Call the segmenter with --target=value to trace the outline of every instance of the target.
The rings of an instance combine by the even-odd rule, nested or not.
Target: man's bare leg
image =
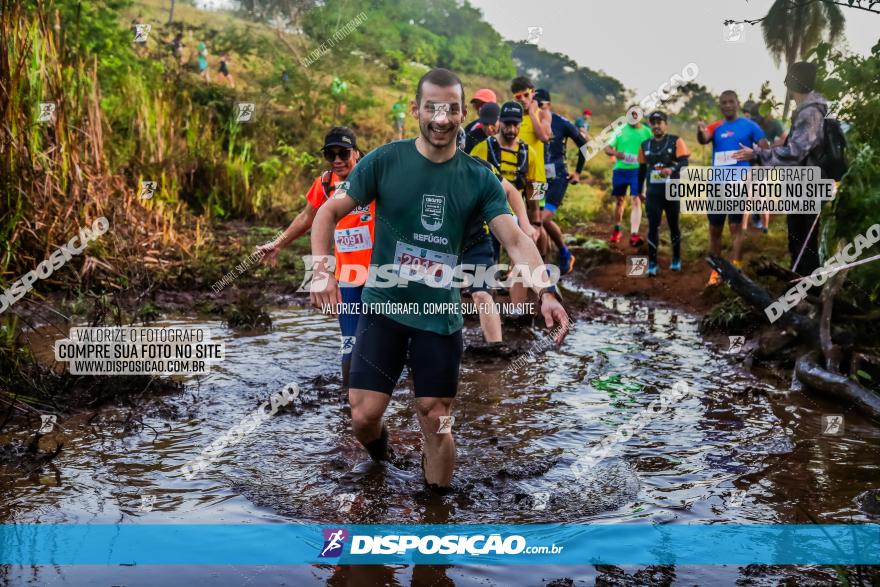
[[[709,245],[710,253],[716,256],[720,256],[721,252],[721,243],[723,231],[723,225],[720,226],[710,225],[709,230],[710,241]]]
[[[383,457],[387,457],[387,437],[383,440],[383,424],[382,417],[392,397],[388,394],[371,390],[357,389],[349,389],[349,396],[352,418],[352,428],[357,439],[368,451],[374,460],[383,460]]]
[[[472,292],[472,298],[477,310],[480,319],[480,323],[484,338],[487,343],[502,342],[502,336],[501,317],[492,297],[488,292],[480,290]]]
[[[623,197],[616,197],[615,210],[615,225],[621,225],[624,212],[625,200],[625,196]]]
[[[547,234],[550,239],[559,250],[562,250],[564,246],[563,234],[560,228],[552,219],[553,213],[545,209],[546,210],[542,210],[542,223]]]
[[[740,263],[742,259],[742,247],[744,236],[743,224],[729,224],[729,228],[733,244],[733,260]]]
[[[452,433],[437,434],[441,424],[440,417],[450,415],[453,398],[418,397],[416,401],[416,408],[424,439],[423,452],[425,458],[424,471],[425,479],[428,484],[435,484],[442,488],[450,487],[455,463],[455,446]]]
[[[632,202],[631,217],[631,235],[638,235],[639,231],[642,214],[642,196],[635,196],[631,198]]]

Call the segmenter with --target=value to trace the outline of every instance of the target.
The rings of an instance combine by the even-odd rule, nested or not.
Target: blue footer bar
[[[358,525],[336,526],[279,524],[199,525],[92,525],[0,524],[0,564],[53,565],[99,564],[180,565],[400,564],[491,565],[518,564],[538,565],[641,564],[790,564],[829,565],[880,564],[880,524],[825,525],[585,525],[563,524],[494,525]]]

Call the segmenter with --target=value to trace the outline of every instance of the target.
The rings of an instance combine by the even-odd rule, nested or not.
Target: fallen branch
[[[798,380],[809,388],[839,399],[854,403],[860,411],[874,418],[880,419],[880,396],[872,391],[849,379],[841,374],[832,373],[819,365],[818,361],[819,355],[817,350],[798,357],[795,368],[795,374]]]
[[[765,310],[775,299],[764,289],[752,281],[728,261],[712,254],[707,260],[708,263],[735,292],[745,301],[765,316]],[[818,340],[819,334],[819,325],[813,320],[796,312],[789,310],[783,313],[778,320],[781,325],[793,328],[798,335],[808,340]]]
[[[849,269],[844,269],[831,277],[822,289],[821,298],[820,336],[820,347],[824,356],[827,369],[833,373],[840,373],[839,367],[842,356],[841,348],[833,344],[831,332],[831,321],[834,302],[835,297],[845,281],[846,275]]]

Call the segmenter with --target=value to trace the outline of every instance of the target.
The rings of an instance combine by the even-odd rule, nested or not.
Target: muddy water
[[[307,310],[275,311],[273,332],[241,336],[212,323],[172,320],[161,325],[209,326],[226,343],[226,359],[206,377],[190,380],[184,394],[150,399],[132,432],[121,432],[119,422],[131,419],[125,410],[106,410],[89,425],[68,430],[64,452],[40,475],[3,482],[0,521],[62,523],[538,523],[542,522],[597,523],[792,523],[868,521],[852,501],[862,491],[880,485],[880,428],[848,411],[841,437],[821,435],[821,414],[845,412],[839,407],[788,389],[788,383],[758,380],[698,335],[696,320],[673,309],[651,307],[590,292],[594,310],[580,318],[565,345],[511,371],[509,361],[465,359],[455,415],[458,462],[455,494],[440,499],[423,493],[418,457],[420,437],[408,379],[402,380],[386,415],[399,466],[372,466],[350,432],[348,411],[337,374],[338,331],[332,318]],[[825,569],[706,567],[623,568],[567,567],[93,567],[6,568],[0,574],[12,584],[187,585],[207,579],[214,585],[266,584],[389,585],[540,585],[567,577],[584,584],[728,584],[747,578],[755,584],[774,584],[788,576],[799,582],[832,581],[834,573]],[[265,397],[293,381],[303,390],[295,405],[266,422],[192,480],[184,480],[178,469],[258,406]],[[667,411],[652,416],[641,429],[583,476],[574,478],[568,466],[588,448],[629,421],[678,380],[687,382],[691,394]],[[513,343],[543,349],[545,331],[519,328],[505,333]],[[349,512],[340,512],[341,494],[355,494]]]

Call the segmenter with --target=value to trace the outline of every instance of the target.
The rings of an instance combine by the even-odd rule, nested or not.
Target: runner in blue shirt
[[[559,266],[561,274],[567,274],[572,270],[575,259],[565,245],[562,231],[552,219],[553,214],[560,208],[569,183],[577,184],[585,163],[584,155],[579,150],[576,171],[567,172],[566,159],[566,140],[571,139],[579,149],[587,142],[572,122],[562,116],[552,112],[552,107],[549,91],[539,88],[535,94],[535,99],[551,108],[551,137],[545,149],[545,167],[548,184],[544,206],[541,212],[541,221],[549,237],[559,250]]]
[[[703,145],[711,143],[713,147],[712,167],[750,165],[749,161],[737,161],[732,155],[740,149],[740,144],[749,145],[757,144],[764,148],[770,148],[763,131],[754,121],[739,116],[740,109],[737,94],[730,89],[720,94],[719,107],[724,118],[707,126],[702,120],[698,124],[697,141]],[[733,264],[738,268],[742,266],[743,213],[719,214],[708,214],[710,238],[710,254],[720,256],[724,223],[726,218],[733,243]],[[720,282],[720,277],[716,271],[712,271],[707,285],[712,286]]]

